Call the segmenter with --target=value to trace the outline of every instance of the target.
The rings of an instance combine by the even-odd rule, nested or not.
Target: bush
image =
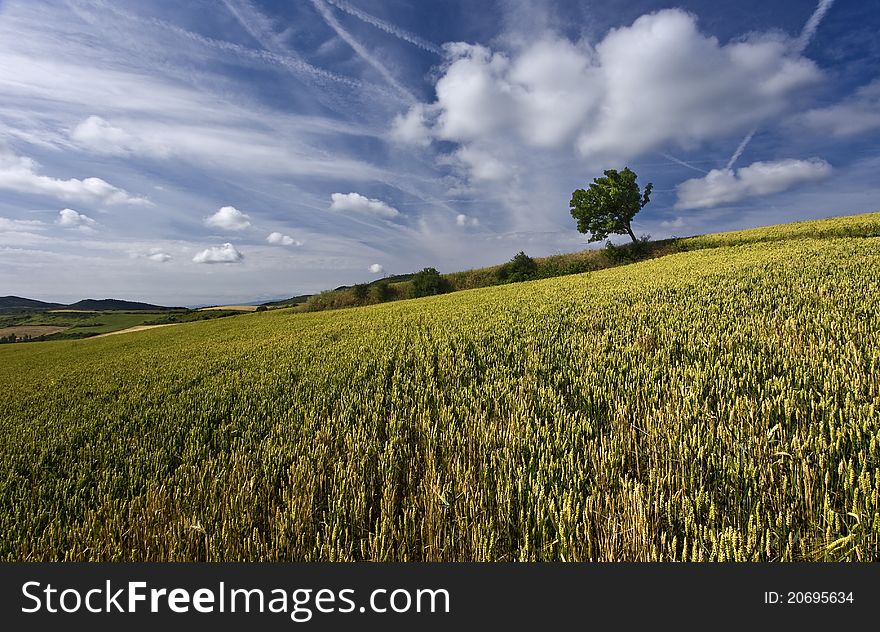
[[[259,305],[256,309],[255,311],[258,312],[264,312],[268,310],[268,307],[265,305]]]
[[[355,297],[359,302],[363,302],[367,299],[369,294],[370,288],[368,284],[357,284],[353,286],[353,292]]]
[[[309,312],[352,307],[358,305],[352,292],[339,290],[329,290],[316,295],[311,295],[304,305],[303,310]]]
[[[414,275],[411,282],[411,296],[414,298],[442,294],[448,291],[448,284],[436,269],[428,267],[422,270]]]
[[[380,281],[369,286],[369,299],[371,303],[380,303],[385,302],[391,299],[393,294],[392,289],[387,281]]]
[[[536,262],[522,251],[521,251],[514,256],[512,260],[499,268],[497,274],[498,279],[502,282],[519,282],[537,278],[538,266]]]

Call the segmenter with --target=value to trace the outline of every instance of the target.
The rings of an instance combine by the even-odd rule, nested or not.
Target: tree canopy
[[[536,262],[522,251],[519,251],[510,261],[499,268],[497,272],[498,279],[503,282],[516,282],[529,280],[536,277],[538,270],[538,266]]]
[[[411,296],[415,298],[445,293],[448,289],[446,281],[435,268],[429,267],[416,273],[412,278],[411,291]]]
[[[570,203],[571,215],[576,219],[579,232],[590,234],[590,242],[600,241],[612,234],[628,234],[635,243],[637,240],[630,225],[635,215],[649,202],[653,185],[649,182],[641,194],[635,173],[627,167],[620,171],[612,169],[604,171],[604,177],[595,178],[587,190],[579,189],[574,191]]]

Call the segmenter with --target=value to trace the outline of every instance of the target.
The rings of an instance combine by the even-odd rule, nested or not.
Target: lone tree
[[[636,180],[637,175],[627,167],[620,172],[612,169],[604,171],[604,177],[595,178],[587,190],[579,189],[573,192],[570,207],[571,214],[577,220],[578,230],[582,233],[590,233],[590,242],[600,241],[612,234],[628,234],[634,242],[638,242],[631,228],[631,222],[634,217],[644,206],[648,204],[653,185],[648,182],[642,195]]]

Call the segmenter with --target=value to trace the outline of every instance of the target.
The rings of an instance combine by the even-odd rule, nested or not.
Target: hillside
[[[687,239],[676,253],[606,270],[324,313],[277,310],[105,338],[0,347],[0,560],[873,560],[880,553],[880,213]]]
[[[876,222],[877,213],[815,221],[796,222],[784,225],[692,237],[676,238],[619,245],[535,258],[536,269],[532,279],[551,278],[600,270],[635,263],[676,253],[737,244],[767,242],[798,237],[815,238],[854,236],[873,237],[880,236],[880,223]],[[314,295],[305,295],[265,304],[270,307],[298,307],[302,311],[320,311],[368,305],[411,298],[411,274],[385,277],[363,285],[363,296],[359,298],[354,286],[343,286]],[[443,282],[448,292],[495,286],[507,282],[498,277],[503,264],[493,266],[443,274]]]
[[[160,311],[165,310],[184,309],[182,308],[165,307],[145,303],[115,299],[85,299],[66,306],[67,309],[75,310],[96,311]]]
[[[151,311],[178,310],[184,308],[172,308],[153,305],[145,303],[113,299],[85,299],[68,305],[57,303],[52,303],[31,299],[13,296],[0,297],[0,312],[43,311],[60,309],[90,311]]]
[[[0,312],[15,311],[27,311],[25,310],[39,311],[62,308],[64,305],[56,303],[50,303],[37,300],[13,296],[0,297]]]

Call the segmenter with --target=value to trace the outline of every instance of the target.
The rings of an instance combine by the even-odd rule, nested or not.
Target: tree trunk
[[[626,230],[629,235],[633,241],[635,243],[639,242],[633,232],[629,223],[627,223],[626,228]]]

